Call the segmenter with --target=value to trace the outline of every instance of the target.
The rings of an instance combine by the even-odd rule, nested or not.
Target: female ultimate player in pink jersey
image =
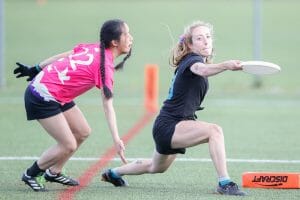
[[[124,63],[131,54],[131,47],[133,39],[129,32],[128,26],[124,21],[118,20],[108,20],[102,26],[100,32],[100,43],[88,44],[79,44],[72,50],[52,57],[40,63],[39,65],[32,67],[17,63],[18,67],[13,71],[18,77],[28,76],[28,81],[31,81],[25,92],[25,106],[28,120],[32,120],[36,119],[48,133],[52,137],[58,142],[44,152],[38,160],[23,173],[22,180],[35,191],[46,191],[41,179],[42,175],[47,181],[60,183],[66,185],[73,186],[80,185],[77,181],[61,173],[61,171],[64,165],[89,135],[91,130],[83,114],[72,100],[95,86],[101,90],[104,110],[108,125],[111,132],[116,149],[122,161],[126,162],[124,154],[124,145],[119,136],[114,108],[112,103],[113,79],[114,71],[123,67]],[[121,63],[114,67],[114,59],[123,54],[127,54]]]

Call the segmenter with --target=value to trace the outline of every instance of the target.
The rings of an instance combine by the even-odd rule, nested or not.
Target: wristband
[[[42,68],[38,65],[40,64],[37,64],[34,66],[38,72],[42,71]]]

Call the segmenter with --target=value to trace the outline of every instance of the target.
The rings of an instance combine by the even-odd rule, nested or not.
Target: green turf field
[[[54,143],[36,122],[26,122],[23,101],[23,94],[27,84],[25,80],[16,80],[12,74],[15,61],[34,64],[52,55],[71,49],[75,44],[82,42],[94,42],[98,40],[99,28],[106,19],[120,18],[126,21],[134,38],[133,54],[127,63],[124,70],[115,76],[115,105],[120,133],[125,134],[140,118],[144,112],[143,104],[144,86],[144,66],[148,63],[159,64],[160,80],[159,84],[160,94],[160,105],[166,96],[173,72],[168,65],[169,50],[172,42],[165,24],[169,26],[176,40],[182,32],[184,26],[195,20],[203,20],[214,24],[215,38],[216,62],[232,59],[251,60],[253,57],[252,0],[156,0],[152,1],[140,0],[113,1],[97,0],[76,1],[66,0],[49,0],[45,5],[38,5],[35,0],[5,0],[5,69],[6,87],[0,89],[0,125],[1,129],[0,140],[0,199],[56,199],[65,188],[58,185],[48,183],[46,187],[51,191],[44,193],[34,193],[20,181],[20,175],[34,160],[22,160],[18,158],[39,156],[45,149]],[[227,157],[233,159],[284,160],[299,161],[295,163],[262,163],[228,162],[230,177],[241,184],[241,174],[246,171],[267,171],[300,172],[300,133],[298,129],[300,116],[300,86],[298,57],[300,49],[300,0],[262,0],[262,59],[279,64],[282,68],[282,72],[275,75],[262,77],[262,88],[252,88],[254,76],[240,72],[229,72],[210,78],[210,90],[203,104],[205,110],[197,115],[201,120],[217,123],[223,127],[226,143]],[[190,159],[209,159],[207,144],[187,150],[186,155],[178,157],[186,160],[175,162],[167,172],[163,174],[125,177],[131,186],[124,188],[116,188],[100,181],[100,175],[96,176],[88,186],[75,195],[75,199],[139,200],[146,199],[238,199],[234,197],[223,197],[213,193],[217,179],[212,162],[190,161]],[[98,158],[113,144],[104,118],[99,91],[94,88],[76,101],[88,120],[93,130],[91,135],[74,156],[84,158]],[[152,120],[127,146],[126,154],[127,158],[147,158],[151,156],[154,146],[151,134]],[[300,199],[300,190],[244,189],[250,194],[244,199]],[[72,177],[79,177],[94,161],[69,161],[65,168]],[[107,167],[120,166],[120,161],[111,161]],[[8,160],[4,157],[14,157],[14,160]]]

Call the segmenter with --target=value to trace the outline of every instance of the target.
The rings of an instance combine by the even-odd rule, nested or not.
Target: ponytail
[[[179,41],[172,50],[171,52],[171,56],[170,57],[169,62],[172,67],[177,67],[182,58],[190,52],[190,50],[188,46],[188,43],[192,43],[191,35],[187,35],[181,35]]]
[[[101,77],[102,87],[104,94],[107,99],[110,99],[113,95],[111,91],[107,86],[105,83],[105,46],[103,41],[101,39],[100,44],[100,73]]]

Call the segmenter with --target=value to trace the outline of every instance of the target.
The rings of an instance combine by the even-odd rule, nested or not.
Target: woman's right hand
[[[41,67],[40,69],[39,65],[34,66],[30,66],[17,62],[16,64],[18,67],[14,69],[14,72],[12,73],[16,74],[16,78],[18,78],[26,76],[29,77],[25,80],[30,81],[41,71]]]
[[[230,61],[226,61],[222,63],[223,67],[228,70],[236,71],[241,70],[243,69],[241,65],[241,61],[239,60],[228,60]]]
[[[121,161],[125,164],[127,164],[127,161],[124,154],[125,148],[123,141],[120,139],[116,141],[115,142],[115,146],[116,150],[120,157]]]

